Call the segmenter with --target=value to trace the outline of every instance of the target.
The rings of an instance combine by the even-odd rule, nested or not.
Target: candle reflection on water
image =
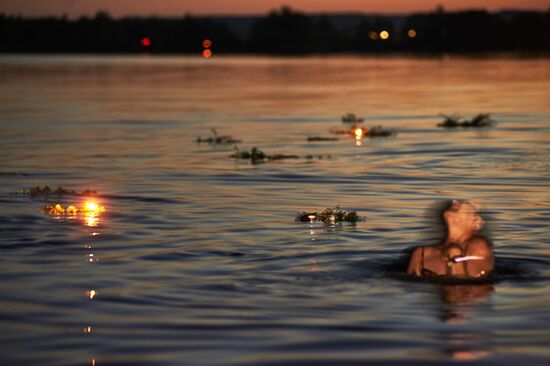
[[[94,289],[90,290],[86,292],[86,296],[91,300],[97,295],[97,293]]]
[[[99,218],[100,214],[106,211],[103,206],[94,201],[86,201],[80,212],[84,213],[84,225],[91,228],[95,228],[99,226]],[[90,243],[85,245],[84,247],[86,251],[86,262],[91,263],[99,261],[96,255],[90,251],[93,251],[92,240],[100,235],[100,231],[91,231],[88,235]],[[86,298],[92,301],[98,296],[98,291],[92,288],[86,292]],[[85,334],[91,334],[93,330],[92,325],[89,325],[83,329]],[[96,361],[95,357],[91,357],[87,364],[94,366],[96,365]]]
[[[90,216],[86,217],[86,222],[85,220],[86,226],[91,227],[97,227],[99,224],[99,220],[97,217],[93,216]]]

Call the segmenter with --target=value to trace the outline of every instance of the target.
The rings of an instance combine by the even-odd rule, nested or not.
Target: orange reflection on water
[[[85,219],[86,226],[91,227],[96,227],[99,225],[99,221],[98,217],[90,215],[91,216],[87,216]]]
[[[311,264],[310,271],[312,272],[316,272],[320,271],[320,269],[315,258],[313,258],[310,260]]]
[[[452,353],[452,357],[454,360],[461,361],[472,361],[480,359],[488,356],[490,353],[489,351],[481,350],[458,350],[453,352]]]

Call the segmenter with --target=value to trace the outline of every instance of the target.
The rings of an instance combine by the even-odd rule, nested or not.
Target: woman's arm
[[[422,247],[416,247],[413,252],[412,252],[407,271],[407,274],[413,274],[417,276],[421,276],[422,268]]]

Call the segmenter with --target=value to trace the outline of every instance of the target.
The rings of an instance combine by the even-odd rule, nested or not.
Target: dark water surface
[[[541,365],[550,363],[550,251],[548,247],[550,211],[550,63],[549,59],[489,58],[305,58],[301,59],[134,57],[40,57],[4,56],[0,58],[0,359],[2,365],[361,365],[369,363],[387,365],[446,364],[452,360],[479,365]],[[498,262],[494,282],[478,285],[445,286],[409,280],[403,274],[405,249],[434,239],[430,209],[436,201],[452,198],[476,199],[486,208]],[[108,210],[94,220],[53,216],[40,212],[45,203],[81,204],[87,197],[33,197],[11,194],[36,185],[99,191],[98,201]],[[396,137],[357,141],[344,136],[334,142],[307,142],[307,136],[330,136],[329,129],[343,127],[338,118],[348,111],[366,117],[366,126],[379,124],[399,132]],[[297,154],[301,159],[254,164],[230,159],[234,147],[195,143],[196,136],[210,136],[210,127],[241,140],[241,150],[257,146],[268,154]],[[353,226],[294,223],[296,211],[318,210],[338,205],[368,218]],[[483,130],[444,130],[436,127],[440,113],[471,115],[490,111],[499,124]],[[332,159],[304,159],[307,155],[330,154]]]

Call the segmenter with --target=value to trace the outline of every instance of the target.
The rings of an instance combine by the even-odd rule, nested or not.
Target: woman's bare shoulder
[[[469,242],[466,256],[481,257],[481,260],[474,260],[467,262],[467,274],[472,277],[477,277],[475,278],[486,276],[493,271],[495,262],[492,246],[488,241],[480,237],[475,237]]]

